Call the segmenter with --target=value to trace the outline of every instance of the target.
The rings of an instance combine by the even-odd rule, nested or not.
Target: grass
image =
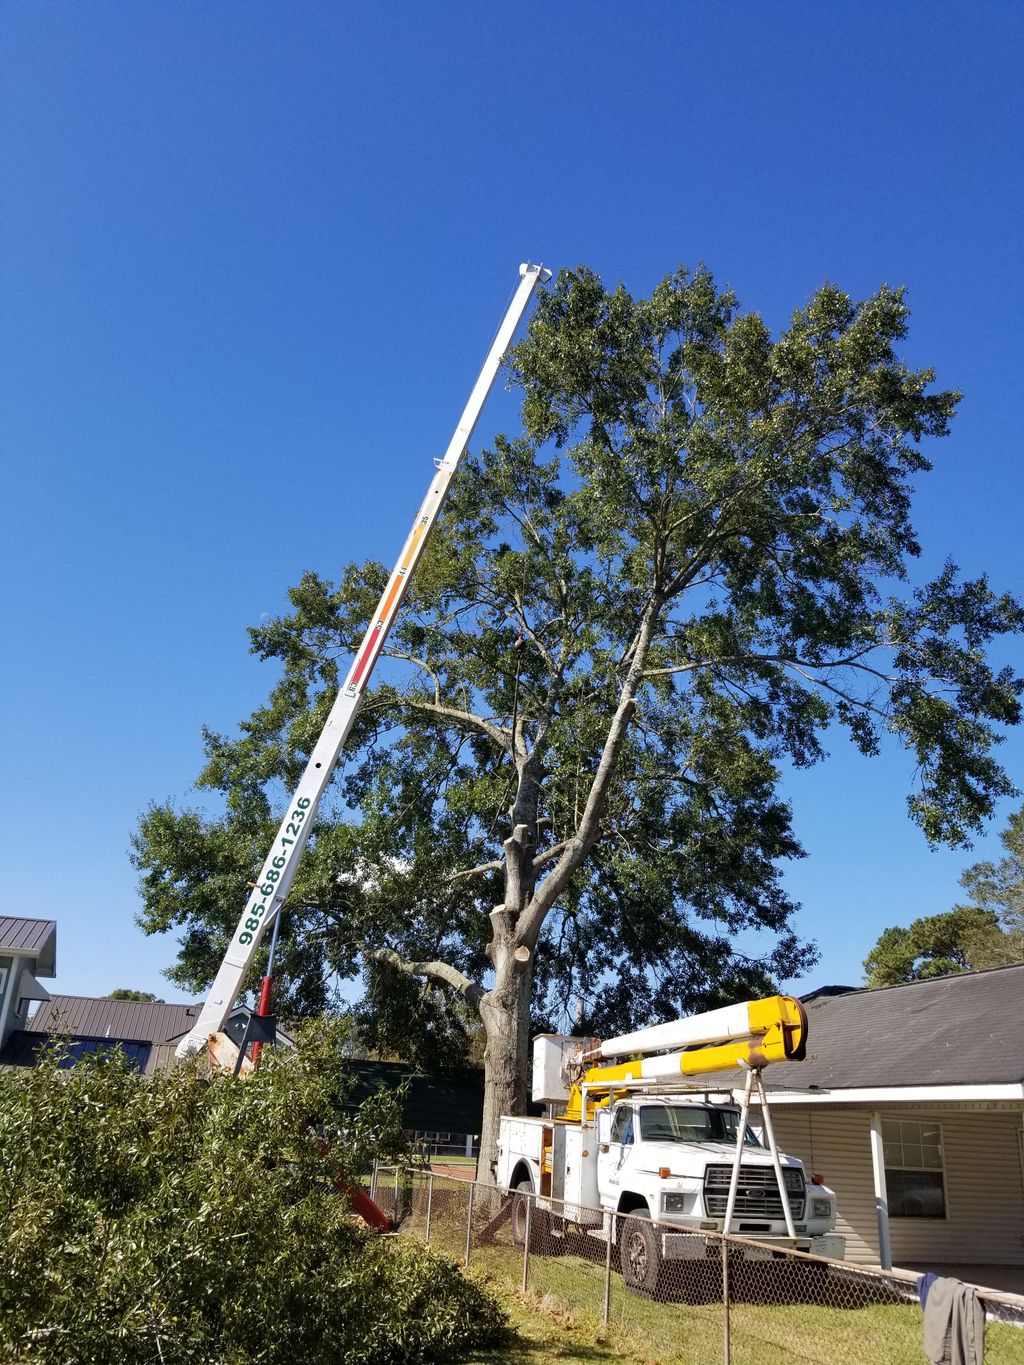
[[[714,1365],[723,1359],[723,1313],[719,1267],[709,1263],[681,1262],[674,1272],[678,1279],[663,1302],[642,1298],[627,1290],[616,1270],[612,1273],[609,1327],[602,1327],[605,1268],[603,1243],[576,1237],[565,1255],[530,1256],[528,1292],[521,1294],[522,1256],[511,1244],[508,1223],[494,1230],[492,1243],[479,1244],[487,1215],[482,1207],[474,1209],[474,1236],[470,1272],[496,1294],[508,1313],[515,1337],[505,1348],[468,1357],[468,1365],[522,1362],[526,1365],[595,1365],[619,1361],[634,1365]],[[853,1272],[828,1275],[815,1285],[796,1285],[777,1263],[757,1263],[735,1268],[730,1318],[732,1365],[922,1365],[922,1315],[915,1301],[896,1297],[878,1277]],[[465,1250],[467,1187],[436,1181],[430,1247],[462,1263]],[[986,1334],[986,1365],[1024,1365],[1024,1332],[1007,1325],[989,1322]],[[420,1210],[403,1225],[403,1233],[421,1240],[425,1228]]]
[[[628,1365],[713,1365],[722,1359],[721,1305],[717,1305],[716,1323],[693,1319],[691,1306],[635,1300],[633,1310],[617,1319],[614,1314],[607,1330],[587,1311],[575,1311],[555,1293],[533,1289],[522,1295],[507,1279],[477,1271],[471,1272],[499,1298],[509,1315],[514,1338],[506,1347],[466,1357],[466,1365],[496,1365],[500,1361],[529,1365],[596,1365],[627,1361]],[[739,1304],[731,1306],[732,1365],[920,1365],[923,1360],[920,1316],[911,1304],[867,1305],[845,1309],[814,1304]],[[993,1365],[1023,1365],[1024,1333],[1007,1325],[988,1323],[985,1360]]]
[[[466,1365],[494,1365],[498,1362],[521,1362],[525,1365],[597,1365],[601,1362],[627,1362],[631,1365],[712,1365],[723,1358],[723,1312],[720,1300],[654,1302],[630,1294],[614,1274],[609,1328],[602,1327],[603,1266],[575,1256],[532,1259],[531,1289],[521,1294],[517,1281],[518,1258],[511,1259],[506,1248],[475,1248],[470,1273],[494,1293],[508,1312],[514,1337],[507,1347],[470,1356]],[[857,1287],[840,1281],[825,1289],[831,1302],[739,1301],[730,1305],[731,1365],[920,1365],[923,1359],[921,1313],[912,1301],[866,1302]],[[993,1365],[1024,1365],[1024,1333],[1003,1324],[988,1323],[985,1360]]]
[[[489,1277],[478,1277],[499,1298],[509,1317],[513,1338],[507,1346],[463,1357],[463,1365],[494,1365],[498,1362],[521,1362],[525,1365],[613,1365],[617,1362],[639,1360],[616,1335],[583,1323],[562,1306],[545,1297],[530,1293],[523,1295],[515,1291],[505,1282],[496,1282]]]

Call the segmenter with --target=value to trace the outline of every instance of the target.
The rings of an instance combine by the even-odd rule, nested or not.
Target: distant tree
[[[118,988],[110,993],[104,998],[109,1000],[165,1003],[162,999],[158,999],[153,993],[125,988]]]
[[[994,912],[973,906],[958,906],[948,912],[915,920],[909,927],[890,927],[884,930],[865,962],[867,984],[872,987],[886,986],[948,975],[971,970],[983,964],[981,959],[997,951],[999,942],[1003,935]]]
[[[999,861],[980,861],[967,868],[959,880],[971,903],[958,905],[948,912],[916,920],[908,927],[887,927],[864,962],[869,986],[882,986],[973,970],[1009,965],[1024,961],[1024,807],[1011,816],[1007,827],[1000,836],[1007,854]]]
[[[981,861],[968,868],[959,881],[970,898],[970,907],[995,916],[1001,932],[987,937],[979,946],[972,965],[979,967],[1000,966],[1024,960],[1024,806],[1011,816],[1007,828],[999,835],[1007,854],[999,861]]]

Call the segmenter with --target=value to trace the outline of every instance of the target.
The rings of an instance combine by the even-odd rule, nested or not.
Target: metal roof
[[[50,1001],[43,1003],[27,1025],[27,1030],[36,1033],[51,1032],[96,1039],[118,1039],[126,1042],[165,1043],[178,1039],[192,1028],[201,1008],[200,1004],[170,1004],[150,1002],[111,1000],[65,995],[53,995]]]
[[[56,923],[52,920],[0,915],[0,953],[27,955],[35,958],[35,975],[50,977],[55,976],[56,934]]]
[[[765,1088],[790,1092],[953,1085],[1018,1084],[1024,1080],[1024,964],[985,971],[959,974],[879,989],[851,989],[840,995],[817,991],[804,1001],[808,1019],[807,1055],[804,1061],[779,1063],[764,1068]],[[732,1087],[736,1086],[736,1073],[714,1073]]]

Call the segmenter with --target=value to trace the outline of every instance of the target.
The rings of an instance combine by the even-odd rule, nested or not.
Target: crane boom
[[[496,377],[503,358],[537,284],[551,277],[541,265],[520,265],[520,281],[497,332],[482,369],[443,458],[435,462],[436,473],[358,651],[305,768],[251,894],[243,910],[208,997],[193,1029],[178,1043],[177,1056],[184,1057],[205,1047],[209,1034],[219,1032],[235,1004],[263,934],[287,897],[321,800],[348,735],[374,667],[443,504],[451,482]]]
[[[587,1096],[595,1092],[610,1092],[627,1082],[671,1080],[736,1068],[758,1071],[771,1062],[804,1059],[808,1019],[799,999],[779,994],[651,1027],[596,1044],[581,1055],[583,1065],[600,1059],[638,1053],[657,1053],[662,1047],[684,1045],[682,1050],[606,1066],[591,1065],[572,1086],[565,1117],[576,1120],[585,1117],[590,1103]]]

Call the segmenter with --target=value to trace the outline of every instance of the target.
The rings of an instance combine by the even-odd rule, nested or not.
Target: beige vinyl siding
[[[891,1218],[891,1238],[894,1263],[970,1259],[992,1264],[1024,1265],[1024,1202],[1017,1134],[1021,1122],[1020,1115],[997,1113],[946,1113],[935,1113],[942,1127],[946,1204],[946,1220]],[[970,1248],[970,1257],[965,1257],[964,1248]]]
[[[928,1111],[891,1105],[878,1109],[884,1118],[936,1119],[942,1124],[946,1219],[890,1219],[893,1264],[976,1261],[989,1264],[1024,1265],[1024,1190],[1018,1134],[1022,1120],[1020,1112],[974,1112],[938,1107]],[[809,1171],[819,1172],[838,1195],[839,1219],[837,1230],[847,1237],[847,1258],[858,1263],[878,1263],[877,1228],[870,1149],[870,1112],[834,1106],[797,1107],[779,1106],[772,1111],[780,1149],[802,1158]]]
[[[800,1158],[808,1172],[821,1174],[825,1183],[837,1193],[839,1215],[836,1231],[846,1238],[846,1259],[861,1264],[879,1264],[877,1226],[870,1150],[870,1114],[864,1111],[828,1110],[817,1108],[795,1111],[788,1106],[772,1109],[778,1144],[782,1150]]]

